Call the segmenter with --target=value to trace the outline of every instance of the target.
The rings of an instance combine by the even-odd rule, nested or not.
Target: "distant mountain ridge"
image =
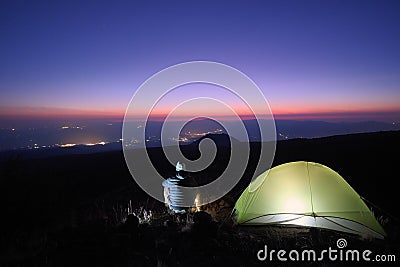
[[[282,133],[288,136],[288,138],[300,138],[298,137],[310,138],[344,134],[355,133],[372,132],[387,131],[400,130],[400,125],[391,123],[373,121],[355,122],[336,122],[314,121],[295,121],[278,120],[276,123],[277,133]]]
[[[219,146],[224,146],[226,147],[231,145],[231,142],[240,142],[240,141],[233,137],[231,137],[227,134],[223,133],[219,134],[207,134],[189,144],[192,145],[198,145],[202,141],[205,139],[210,139]]]

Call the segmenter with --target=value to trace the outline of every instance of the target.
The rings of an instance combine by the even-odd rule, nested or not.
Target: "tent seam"
[[[307,171],[309,182],[310,198],[312,210],[312,216],[315,217],[314,209],[313,204],[313,199],[311,187],[311,179],[309,169],[309,162],[305,162],[308,164],[306,164],[307,168]]]

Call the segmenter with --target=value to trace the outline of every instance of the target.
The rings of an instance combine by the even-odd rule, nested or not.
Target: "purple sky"
[[[201,60],[216,61],[233,66],[251,77],[262,90],[278,118],[346,119],[400,121],[400,1],[344,1],[254,1],[248,2],[213,1],[1,1],[0,6],[0,116],[40,117],[45,116],[121,116],[134,92],[147,78],[166,67],[186,61]],[[192,85],[182,94],[187,98],[214,94],[241,110],[239,101],[226,93],[215,90],[210,86],[204,89]],[[169,96],[158,109],[166,111],[181,97]]]

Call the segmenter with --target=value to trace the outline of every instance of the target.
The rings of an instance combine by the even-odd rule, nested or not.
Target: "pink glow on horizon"
[[[391,121],[400,121],[400,108],[387,107],[378,109],[367,108],[361,109],[354,109],[305,108],[296,108],[272,108],[273,115],[275,119],[284,120],[368,120]],[[120,109],[108,110],[90,110],[44,107],[46,108],[30,107],[12,108],[0,107],[0,119],[107,119],[115,121],[121,121],[124,117],[125,111]],[[194,115],[201,117],[209,117],[224,120],[232,120],[233,117],[220,112],[207,112],[203,113],[196,111],[189,114],[184,113],[177,114],[172,118],[175,120],[184,120]],[[160,121],[166,118],[169,111],[166,109],[158,109],[151,113],[149,119],[155,121]],[[237,109],[236,112],[243,120],[255,118],[249,109]],[[143,120],[144,116],[139,114],[130,118],[137,118],[137,120]],[[264,114],[257,114],[261,118],[266,118]]]

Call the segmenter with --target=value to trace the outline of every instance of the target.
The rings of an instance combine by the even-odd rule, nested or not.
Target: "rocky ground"
[[[398,254],[398,244],[396,240],[375,240],[327,230],[293,227],[274,226],[248,227],[233,225],[231,220],[226,218],[218,220],[213,219],[209,213],[203,212],[181,216],[165,214],[153,218],[147,222],[140,223],[140,218],[133,215],[128,216],[124,223],[113,226],[106,222],[69,227],[52,231],[38,236],[22,239],[3,254],[2,266],[264,266],[268,265],[289,266],[296,264],[318,266],[336,266],[339,261],[330,261],[327,254],[322,261],[305,258],[302,262],[300,253],[300,261],[280,261],[273,253],[273,259],[269,256],[262,262],[257,257],[257,253],[267,247],[268,254],[272,250],[300,251],[313,249],[318,253],[327,248],[337,249],[337,239],[346,239],[347,245],[343,249],[372,250],[372,255],[381,254]],[[348,262],[343,259],[340,264],[369,264],[361,260]],[[264,256],[265,252],[261,252],[260,256]]]

